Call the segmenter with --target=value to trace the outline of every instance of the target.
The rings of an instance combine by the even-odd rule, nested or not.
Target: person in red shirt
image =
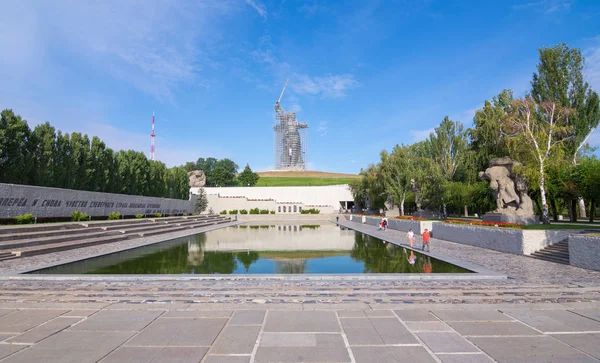
[[[429,247],[430,239],[430,232],[426,228],[422,234],[422,241],[423,245],[422,246],[422,250],[425,251],[425,247],[427,248],[427,252],[428,252],[430,251]]]

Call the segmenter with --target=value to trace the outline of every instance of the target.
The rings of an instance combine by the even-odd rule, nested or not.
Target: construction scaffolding
[[[287,85],[287,79],[284,87],[278,100],[274,106],[275,112],[275,123],[274,127],[275,135],[275,170],[305,170],[306,166],[306,152],[307,132],[308,124],[296,121],[296,112],[285,112],[281,107],[280,102]]]

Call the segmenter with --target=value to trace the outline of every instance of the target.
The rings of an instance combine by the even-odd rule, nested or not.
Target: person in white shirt
[[[413,247],[414,239],[414,231],[413,233],[412,229],[409,229],[407,236],[408,240],[409,238],[410,246]]]

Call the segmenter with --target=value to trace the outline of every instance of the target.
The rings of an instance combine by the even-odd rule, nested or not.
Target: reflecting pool
[[[32,272],[40,274],[354,274],[395,273],[467,273],[471,271],[392,244],[370,236],[329,223],[315,224],[238,225],[130,250]]]

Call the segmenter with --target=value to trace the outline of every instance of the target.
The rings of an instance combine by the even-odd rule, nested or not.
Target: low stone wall
[[[150,214],[158,213],[165,214],[174,214],[193,213],[195,206],[195,196],[190,200],[185,200],[94,192],[55,188],[9,184],[0,183],[0,218],[8,218],[29,213],[39,218],[48,217],[69,217],[73,211],[80,211],[91,216],[106,216],[112,212],[118,212],[123,215]]]
[[[430,231],[433,231],[434,221],[417,221],[400,219],[392,218],[388,218],[388,228],[391,229],[408,232],[411,228],[416,235],[421,235],[426,228]],[[346,219],[352,221],[371,225],[375,226],[379,226],[381,222],[381,217],[374,217],[351,215],[345,215]]]
[[[573,235],[569,236],[569,260],[571,265],[573,266],[600,271],[600,237],[578,234],[580,235]]]
[[[534,230],[526,230],[506,228],[474,226],[466,225],[458,225],[440,222],[435,224],[434,237],[438,239],[504,252],[524,255],[528,255],[541,249],[565,239],[571,234],[576,233],[576,230],[558,230],[554,231]]]

